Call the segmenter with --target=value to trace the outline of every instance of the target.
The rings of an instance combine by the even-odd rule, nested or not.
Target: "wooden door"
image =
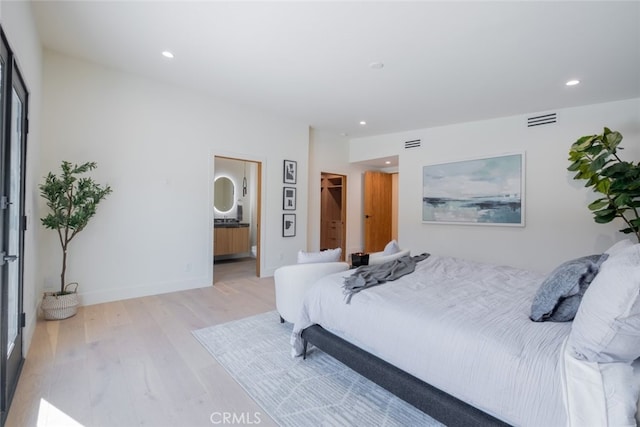
[[[260,264],[261,256],[261,211],[262,195],[261,191],[262,187],[262,162],[255,162],[257,166],[256,179],[256,191],[257,195],[256,208],[256,245],[257,249],[256,256],[256,276],[261,278],[261,262]]]
[[[386,244],[391,240],[392,232],[392,175],[387,173],[370,171],[366,171],[364,175],[364,252],[369,253],[383,250]]]

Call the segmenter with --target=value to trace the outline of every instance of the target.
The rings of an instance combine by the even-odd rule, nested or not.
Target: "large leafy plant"
[[[620,146],[623,136],[618,132],[605,127],[603,133],[599,135],[589,135],[579,138],[571,147],[569,154],[570,165],[567,170],[577,172],[573,179],[587,181],[584,187],[591,187],[594,191],[603,195],[587,206],[593,212],[595,223],[608,223],[617,218],[622,219],[626,225],[620,232],[634,234],[640,243],[640,221],[638,209],[640,205],[640,162],[636,163],[624,161],[618,156],[617,151],[624,149]]]
[[[45,178],[45,183],[38,186],[42,196],[47,202],[50,213],[40,220],[46,228],[57,231],[63,252],[60,290],[59,294],[65,294],[65,278],[69,243],[86,227],[90,219],[95,215],[97,206],[113,190],[108,186],[102,186],[98,184],[91,178],[78,176],[98,167],[95,162],[89,162],[79,165],[64,161],[60,164],[62,173],[58,176],[50,172]]]

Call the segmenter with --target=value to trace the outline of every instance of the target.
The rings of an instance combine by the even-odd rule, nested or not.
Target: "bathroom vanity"
[[[250,252],[250,229],[248,223],[242,223],[234,221],[216,221],[214,224],[214,256],[246,253]]]

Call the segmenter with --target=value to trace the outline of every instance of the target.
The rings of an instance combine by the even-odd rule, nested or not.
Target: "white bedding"
[[[414,273],[354,295],[350,304],[345,304],[342,289],[343,279],[354,271],[337,273],[322,279],[308,291],[300,317],[294,326],[292,341],[296,355],[301,353],[302,343],[299,334],[306,327],[317,324],[360,347],[434,386],[512,425],[525,426],[564,426],[567,421],[564,407],[562,383],[562,357],[563,343],[570,331],[571,323],[533,322],[528,318],[533,297],[544,276],[536,273],[503,266],[498,266],[433,255],[418,264]]]

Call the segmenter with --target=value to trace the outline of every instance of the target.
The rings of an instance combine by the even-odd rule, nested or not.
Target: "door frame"
[[[348,259],[346,252],[347,244],[346,246],[347,228],[347,181],[348,177],[346,174],[331,172],[321,171],[320,174],[320,227],[320,249],[322,249],[322,240],[323,226],[324,228],[322,213],[323,209],[322,188],[322,181],[326,174],[327,175],[340,176],[342,181],[341,194],[341,205],[340,216],[342,225],[341,234],[341,258],[343,261]]]

